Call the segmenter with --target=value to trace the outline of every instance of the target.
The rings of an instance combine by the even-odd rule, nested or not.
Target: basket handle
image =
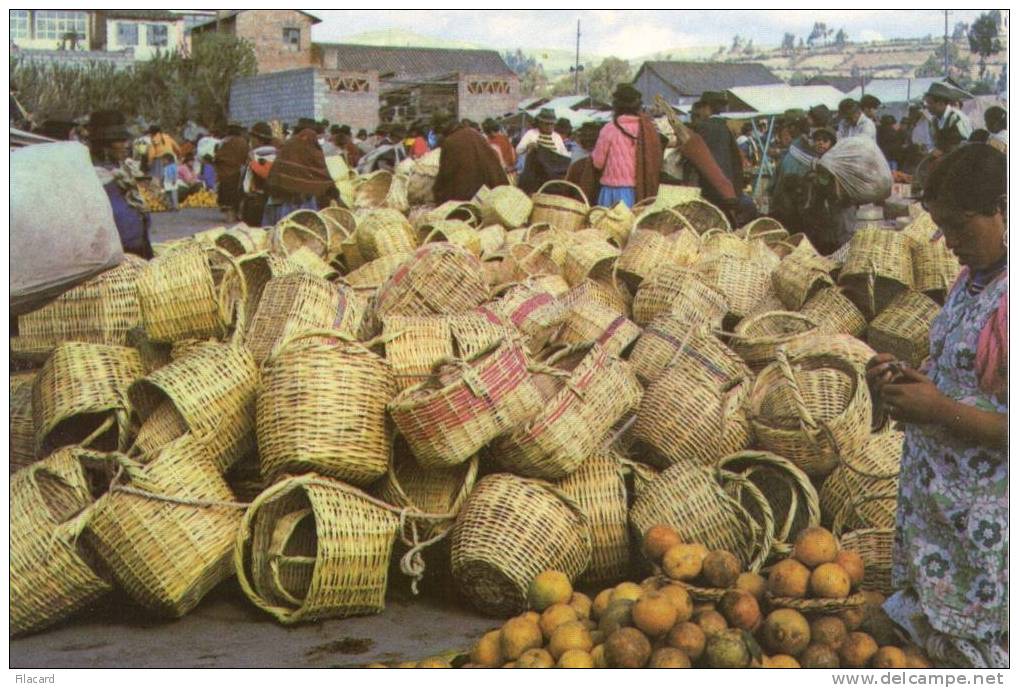
[[[247,313],[248,288],[240,263],[235,256],[222,247],[214,245],[205,250],[218,253],[227,260],[235,275],[240,289],[241,295],[237,305],[237,319],[230,343],[236,345],[246,329],[248,317],[252,315]],[[225,279],[220,285],[218,299],[221,319],[229,326],[229,306],[227,302]]]
[[[565,180],[551,179],[542,184],[536,193],[551,193],[545,191],[548,186],[563,186],[568,188],[578,194],[585,205],[589,207],[590,203],[584,191],[577,185]],[[554,194],[558,196],[563,194]]]
[[[898,497],[894,494],[883,494],[879,495],[868,495],[846,502],[834,517],[832,525],[832,534],[837,538],[841,537],[842,531],[849,514],[852,513],[859,517],[857,509],[865,503],[877,501],[897,501]]]
[[[327,236],[325,240],[317,233],[298,223],[284,219],[274,228],[274,234],[278,236],[278,243],[280,250],[284,256],[289,256],[290,252],[287,250],[285,242],[282,239],[282,233],[287,230],[293,229],[313,237],[316,242],[324,242],[327,253],[328,251],[330,229],[326,225],[326,230]],[[325,258],[323,255],[319,257]]]
[[[450,365],[457,367],[460,371],[464,382],[475,397],[480,398],[488,398],[488,392],[484,382],[469,363],[495,351],[504,344],[506,338],[500,337],[494,339],[487,345],[466,358],[461,358],[447,355],[440,358],[433,363],[430,374],[434,378],[443,366]]]
[[[748,567],[750,571],[755,572],[759,570],[770,555],[774,542],[774,536],[775,530],[774,517],[770,504],[756,485],[743,475],[719,469],[716,473],[721,483],[730,482],[738,483],[740,487],[746,489],[752,499],[760,510],[763,522],[763,526],[755,521],[752,515],[744,508],[740,502],[721,489],[720,493],[724,499],[729,500],[744,517],[751,532],[751,540],[760,529],[760,541],[755,543],[750,552],[753,556]]]
[[[286,589],[282,582],[279,564],[282,559],[314,563],[317,558],[298,556],[291,557],[283,554],[287,543],[294,533],[299,523],[313,513],[311,507],[288,513],[278,520],[273,532],[268,550],[269,564],[274,592],[293,605],[300,606],[303,602],[291,595]]]
[[[784,348],[779,348],[776,353],[776,360],[780,373],[788,385],[793,396],[793,400],[802,423],[811,429],[817,429],[818,425],[809,410],[804,399],[789,362],[787,354]]]

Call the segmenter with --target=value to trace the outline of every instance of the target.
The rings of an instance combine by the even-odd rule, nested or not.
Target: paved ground
[[[112,598],[100,608],[83,612],[65,625],[10,642],[10,668],[247,668],[251,667],[308,668],[356,667],[373,662],[395,663],[467,650],[484,631],[497,627],[500,623],[431,596],[411,598],[405,581],[392,580],[385,610],[381,615],[316,622],[286,628],[251,604],[232,579],[214,590],[194,611],[179,620],[157,620],[122,597]]]
[[[161,242],[188,236],[197,232],[226,224],[223,214],[217,209],[199,209],[184,209],[177,212],[169,212],[151,213],[152,223],[150,234],[152,243]]]

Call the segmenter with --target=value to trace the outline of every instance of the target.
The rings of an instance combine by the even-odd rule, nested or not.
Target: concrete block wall
[[[248,10],[236,15],[235,35],[250,41],[254,48],[260,74],[270,72],[291,70],[302,67],[314,66],[311,39],[312,21],[310,17],[296,10]],[[300,28],[300,50],[294,52],[283,41],[283,28]]]
[[[238,78],[232,83],[230,94],[230,120],[249,126],[258,121],[280,120],[293,125],[301,117],[321,118],[316,109],[317,94],[319,78],[315,68],[304,68]]]
[[[379,97],[379,81],[377,72],[354,72],[335,70],[318,70],[315,83],[316,119],[328,119],[331,124],[347,124],[355,131],[360,128],[372,130],[378,125]],[[365,79],[368,83],[368,92],[354,92],[337,90],[336,85],[338,79]]]
[[[509,92],[504,94],[470,94],[467,85],[470,81],[486,81],[497,80],[501,78],[488,75],[479,75],[461,74],[457,88],[458,102],[458,115],[460,119],[467,118],[480,123],[487,117],[494,117],[516,111],[517,103],[521,100],[519,79],[515,76],[505,78],[509,85]]]

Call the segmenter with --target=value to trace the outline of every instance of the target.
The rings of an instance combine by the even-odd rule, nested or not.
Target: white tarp
[[[807,111],[812,107],[823,104],[833,111],[837,109],[839,102],[848,96],[836,88],[828,85],[806,86],[791,86],[784,84],[774,84],[761,86],[735,87],[727,90],[736,98],[749,106],[755,115],[780,115],[793,108]],[[726,113],[731,117],[734,113]]]

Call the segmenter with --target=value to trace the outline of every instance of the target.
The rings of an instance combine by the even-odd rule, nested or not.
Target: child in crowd
[[[162,186],[169,208],[175,211],[179,210],[178,201],[178,190],[177,186],[178,172],[176,160],[172,153],[167,153],[162,156],[163,163],[162,176]]]

